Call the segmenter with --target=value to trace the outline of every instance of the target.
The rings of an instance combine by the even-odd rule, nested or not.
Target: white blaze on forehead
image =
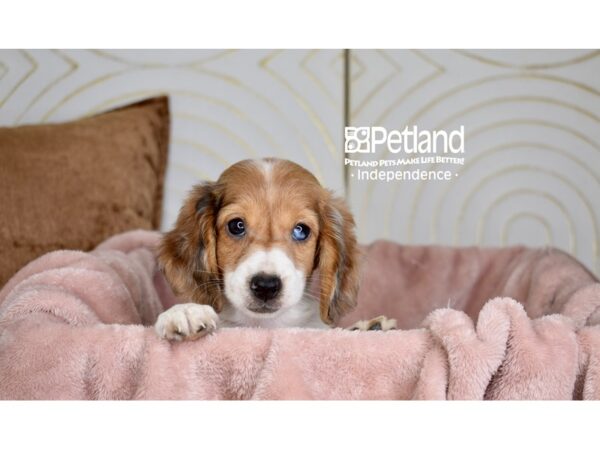
[[[292,261],[282,249],[275,248],[268,250],[257,250],[244,260],[232,271],[225,272],[224,277],[225,293],[230,302],[244,308],[252,296],[250,290],[250,281],[252,277],[260,273],[279,276],[282,282],[282,291],[280,299],[282,308],[293,305],[300,300],[303,294],[305,285],[305,274],[296,268]]]
[[[263,174],[268,185],[271,181],[272,175],[272,173],[274,162],[269,160],[263,160],[257,160],[256,163]]]

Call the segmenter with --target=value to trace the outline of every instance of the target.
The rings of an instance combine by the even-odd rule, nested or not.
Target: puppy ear
[[[188,300],[213,306],[217,313],[221,311],[223,304],[220,273],[218,269],[216,255],[216,235],[215,226],[218,209],[218,201],[215,191],[216,183],[208,182],[194,187],[185,201],[180,211],[174,228],[165,234],[160,244],[158,255],[159,265],[175,294]]]
[[[359,281],[358,265],[359,253],[354,230],[355,224],[352,216],[343,200],[335,197],[328,191],[327,195],[321,207],[321,227],[318,245],[318,266],[320,279],[320,312],[321,320],[327,324],[332,324],[355,307]]]

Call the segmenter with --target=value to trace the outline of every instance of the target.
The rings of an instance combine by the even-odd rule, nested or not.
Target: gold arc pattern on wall
[[[250,93],[258,99],[270,106],[281,118],[285,118],[286,116],[268,97],[245,84],[236,78],[228,76],[223,76],[222,74],[208,70],[204,68],[201,69],[197,68],[196,69],[208,75],[212,75],[238,87],[242,88]],[[323,183],[324,178],[319,164],[305,138],[302,132],[297,127],[292,120],[287,120],[287,122],[296,132],[302,144],[303,150],[306,156],[311,163],[316,176]],[[292,96],[296,97],[296,93],[292,92]],[[271,71],[267,70],[271,75],[273,75]],[[260,65],[264,68],[261,61]],[[314,122],[313,118],[310,119]]]
[[[170,89],[169,94],[176,97],[178,96],[185,97],[202,101],[224,108],[245,122],[252,125],[272,147],[276,149],[278,154],[283,154],[283,149],[270,133],[250,116],[245,113],[234,105],[217,97],[213,97],[196,92],[176,89]],[[165,94],[165,91],[157,90],[144,90],[140,91],[132,91],[120,96],[108,99],[88,111],[86,115],[93,115],[121,104],[136,99]],[[176,113],[177,116],[183,116],[188,113]]]
[[[420,183],[412,202],[410,215],[411,219],[410,224],[416,214],[416,210],[419,204],[421,195],[425,185],[424,183]],[[575,130],[568,130],[575,135],[576,135],[597,148],[599,146],[591,140]],[[482,84],[480,79],[476,82],[461,86],[461,89],[456,88],[451,90],[455,93],[469,88],[473,86]],[[429,109],[429,108],[424,108],[416,114],[409,120],[409,123],[415,123],[417,119]],[[447,98],[448,97],[447,92],[427,105],[431,107],[440,101],[442,97]],[[413,240],[412,228],[409,228],[407,234],[409,242]],[[513,76],[504,76],[500,77],[492,77],[487,80],[489,81],[494,81],[500,78],[513,78]],[[434,163],[427,166],[426,170],[434,170],[439,165]],[[476,110],[476,108],[472,107],[467,109],[464,111],[472,112]],[[555,124],[556,127],[566,129],[566,127],[564,127],[559,124]],[[454,115],[453,120],[461,116],[458,113]],[[394,194],[396,194],[398,186],[394,186]],[[442,129],[441,124],[435,127],[435,129]],[[538,121],[538,124],[542,125],[545,121]],[[446,120],[442,122],[446,124],[450,122]],[[486,102],[483,102],[481,107],[485,106]],[[534,120],[530,120],[529,123],[533,124]],[[515,121],[511,122],[515,124],[519,122]],[[574,85],[580,87],[579,83]],[[592,113],[587,114],[594,116]],[[471,133],[471,137],[475,134]],[[465,135],[465,140],[468,138]],[[524,120],[520,123],[523,124]]]
[[[577,237],[575,224],[572,219],[566,206],[553,195],[543,190],[531,188],[515,188],[504,192],[489,203],[477,220],[476,230],[477,240],[481,243],[485,224],[488,220],[489,216],[496,207],[514,197],[522,195],[528,195],[546,200],[552,204],[561,211],[569,230],[568,236],[569,240],[569,250],[574,253],[578,251]],[[464,216],[460,216],[455,222],[454,235],[454,244],[459,245],[457,225],[464,221]],[[516,216],[525,212],[519,212],[509,216],[504,223],[504,226]],[[471,198],[465,200],[465,204],[471,201]],[[549,244],[555,244],[552,240]]]
[[[406,97],[419,89],[441,75],[445,72],[445,68],[418,50],[410,50],[410,53],[415,55],[421,60],[434,69],[432,73],[419,80],[391,102],[389,107],[381,114],[385,116],[393,109],[403,102]],[[363,100],[352,110],[351,116],[354,120],[359,117],[361,112],[365,106],[373,100],[381,90],[395,79],[399,77],[403,70],[401,66],[383,50],[375,50],[394,70],[385,78],[367,92]],[[380,120],[376,119],[372,123],[376,125],[381,124]],[[356,57],[353,60],[360,62]]]
[[[96,105],[90,104],[86,116],[154,94],[167,94],[194,99],[181,110],[174,111],[173,119],[179,123],[196,123],[208,127],[242,152],[235,157],[228,158],[229,151],[216,151],[187,132],[188,136],[173,136],[172,145],[185,147],[210,158],[223,168],[241,157],[255,157],[260,154],[255,144],[262,142],[260,152],[293,159],[301,153],[291,153],[283,137],[289,130],[297,134],[293,141],[300,144],[298,148],[304,156],[308,167],[322,183],[329,184],[328,179],[335,178],[334,163],[338,168],[341,160],[339,135],[334,141],[329,130],[317,113],[310,108],[309,97],[305,98],[284,78],[283,88],[302,110],[314,127],[314,131],[299,128],[297,119],[272,101],[266,93],[239,79],[237,72],[228,73],[238,62],[225,62],[225,71],[210,66],[241,53],[236,50],[214,52],[206,57],[193,58],[194,50],[162,62],[160,52],[139,53],[130,58],[131,51],[77,50],[39,50],[33,53],[23,50],[11,57],[11,67],[7,67],[0,51],[0,76],[4,79],[8,70],[19,71],[19,80],[11,79],[11,89],[2,97],[2,105],[25,85],[32,93],[21,109],[13,114],[17,124],[23,120],[48,122],[55,119],[66,120],[77,117],[71,111],[81,109],[76,102],[81,97],[89,104],[97,98]],[[314,91],[305,94],[327,99],[332,111],[336,106],[336,96],[328,87],[342,81],[342,74],[333,73],[334,64],[342,51],[292,51],[290,61],[298,65],[293,76],[298,77],[303,74],[309,84],[303,83],[303,90],[308,86]],[[123,85],[139,76],[148,79],[146,74],[156,76],[158,71],[175,69],[212,78],[232,88],[231,95],[225,97],[218,91],[209,92],[181,89],[176,94],[167,81],[164,89],[138,89],[142,86],[132,84],[135,90]],[[221,123],[207,114],[198,113],[193,104],[197,100],[220,106],[222,112],[237,117],[255,138],[250,140],[226,123]],[[250,102],[242,106],[229,103],[226,99],[236,95],[233,89],[242,90],[249,100],[264,105],[265,114],[270,114],[286,127],[283,133],[277,129],[277,139],[273,133],[276,123],[265,126],[249,110]],[[277,82],[290,74],[280,74],[269,63],[281,53],[276,50],[256,61],[256,66],[265,74],[257,76],[269,77]],[[321,155],[317,156],[314,151],[317,133],[321,135],[321,140],[330,158],[326,165]],[[109,99],[99,93],[109,84],[122,90]],[[97,59],[102,66],[102,61],[111,61],[99,71],[89,70]],[[54,64],[49,76],[36,75],[45,69],[41,64]],[[167,190],[179,191],[176,185],[168,185]],[[54,59],[40,53],[43,52],[53,52]],[[36,79],[32,86],[28,81],[35,73]],[[173,170],[182,170],[173,162]],[[313,136],[312,145],[306,140]],[[341,102],[336,108],[341,112]],[[19,67],[12,68],[13,61]],[[187,125],[187,131],[194,126]]]
[[[333,109],[337,109],[339,106],[336,102],[336,100],[330,90],[326,88],[321,79],[315,74],[311,71],[308,65],[311,60],[316,56],[317,50],[314,49],[309,51],[305,57],[303,57],[300,63],[300,66],[314,83],[316,84],[321,91],[325,95]]]
[[[600,55],[600,50],[593,50],[582,55],[564,60],[540,64],[512,64],[506,63],[465,50],[457,50],[459,49],[453,51],[469,58],[471,58],[481,63],[509,69],[528,70],[538,70],[551,69],[575,65],[587,61]]]
[[[99,56],[108,58],[128,66],[127,68],[121,69],[92,80],[73,91],[59,102],[49,111],[43,116],[42,120],[47,121],[66,103],[87,90],[106,81],[127,73],[134,71],[145,70],[154,70],[158,68],[169,68],[174,66],[163,64],[141,64],[115,55],[110,53],[98,50],[92,51]],[[243,89],[249,92],[272,108],[280,118],[285,119],[286,115],[271,101],[267,97],[246,85],[236,78],[228,75],[214,72],[203,67],[202,64],[220,59],[235,52],[235,50],[221,52],[214,56],[183,64],[174,64],[175,67],[185,68],[197,71],[207,75],[216,77],[228,83]],[[313,171],[319,180],[323,181],[324,177],[318,162],[304,138],[302,133],[296,129],[303,143],[303,149],[309,161],[311,162]],[[323,125],[318,119],[316,123],[320,131]],[[288,122],[294,129],[293,121],[289,120]],[[272,76],[274,72],[267,70]],[[297,98],[297,94],[293,92],[294,97]],[[310,119],[315,121],[314,116]]]
[[[2,99],[0,101],[0,107],[1,109],[4,105],[11,97],[31,76],[38,68],[37,64],[34,58],[32,58],[28,52],[24,50],[17,51],[30,63],[30,68],[16,83],[9,91],[7,95]],[[5,64],[6,69],[6,73],[8,73],[10,69]]]
[[[329,125],[333,122],[324,120],[314,101],[292,82],[277,60],[285,54],[279,50],[264,53],[256,61],[256,67],[277,84],[307,121],[305,128],[301,127],[287,109],[250,83],[240,73],[228,71],[229,58],[236,58],[241,52],[237,50],[184,53],[166,62],[161,60],[160,52],[133,54],[126,51],[93,50],[85,51],[52,50],[52,57],[36,59],[42,50],[0,50],[0,82],[7,86],[0,99],[0,109],[9,103],[12,109],[17,104],[13,96],[19,94],[27,99],[13,116],[13,123],[18,124],[39,116],[43,122],[64,117],[78,99],[83,98],[89,103],[105,84],[136,75],[144,76],[163,70],[177,69],[216,80],[226,89],[238,89],[274,115],[280,123],[292,132],[309,167],[322,182],[331,175],[331,167],[323,164],[323,157],[310,142],[320,139],[328,155],[329,164],[333,164],[343,181],[343,135]],[[412,110],[404,113],[412,124],[441,105],[449,104],[463,93],[475,88],[493,90],[498,82],[515,82],[547,83],[550,87],[544,95],[509,93],[500,98],[484,98],[469,104],[457,102],[440,121],[440,129],[463,117],[511,104],[539,105],[542,112],[544,105],[562,108],[570,114],[578,114],[595,123],[600,123],[600,113],[581,98],[597,100],[600,91],[591,78],[570,77],[569,67],[579,69],[597,61],[600,51],[572,52],[548,52],[547,60],[539,62],[543,54],[535,54],[536,63],[514,64],[496,52],[457,50],[445,52],[446,57],[463,58],[487,68],[480,77],[465,83],[449,78],[451,68],[437,58],[435,52],[374,50],[382,63],[391,71],[371,85],[363,83],[365,91],[353,104],[354,95],[349,95],[350,125],[359,118],[375,125],[380,125],[410,102]],[[203,102],[244,123],[260,142],[269,146],[269,151],[284,157],[289,153],[280,135],[250,112],[246,105],[241,106],[229,101],[219,92],[205,92],[191,88],[144,89],[141,85],[88,105],[88,115],[154,94],[166,93],[186,101],[184,109],[174,111],[173,119],[191,129],[193,123],[205,127],[236,149],[236,156],[253,157],[264,150],[232,126],[194,108],[194,102]],[[515,135],[508,144],[493,145],[492,131],[502,129],[510,133],[518,126],[553,130],[564,134],[564,142],[581,143],[595,151],[600,149],[596,134],[572,125],[542,119],[544,115],[484,123],[476,130],[468,130],[468,137],[485,136],[486,149],[478,149],[456,173],[466,176],[490,155],[523,145],[564,158],[596,184],[600,183],[600,172],[593,166],[580,159],[571,146],[564,144],[550,145]],[[374,67],[361,61],[360,53],[336,51],[326,55],[310,49],[290,57],[305,80],[326,103],[327,108],[344,115],[340,95],[329,89],[335,79],[348,78],[350,94]],[[391,225],[402,186],[395,182],[380,209],[372,210],[377,185],[369,183],[352,195],[353,182],[345,187],[360,223],[372,222],[376,232],[412,243],[424,197],[432,193],[425,191],[425,183],[418,184],[409,199],[406,230],[391,232]],[[548,168],[529,165],[529,169],[553,178],[561,189],[568,188],[571,196],[581,203],[592,221],[594,265],[600,274],[598,223],[596,219],[597,200],[566,173],[556,178]],[[214,148],[189,133],[174,137],[173,143],[206,158],[213,166],[205,171],[173,161],[174,171],[208,178],[209,172],[232,163],[228,154]],[[506,243],[515,221],[527,219],[538,225],[551,245],[555,238],[548,217],[529,211],[516,211],[502,224],[501,239]],[[533,187],[510,186],[517,189],[530,189],[529,195],[539,195],[555,205],[568,223],[570,252],[577,254],[586,247],[577,243],[578,235],[567,207],[550,193]],[[449,194],[450,186],[444,186],[442,192],[436,191],[428,227],[431,241],[438,242],[436,228],[440,220],[441,206]],[[102,74],[80,75],[95,59],[107,64]],[[415,80],[413,67],[408,63],[416,57],[426,65],[419,68],[425,73]],[[479,216],[477,243],[481,243],[488,215]],[[552,86],[573,90],[577,95],[554,97]],[[431,98],[424,94],[433,83],[437,86],[447,86]],[[44,64],[55,63],[57,67],[43,79]],[[491,213],[500,200],[494,197],[486,209]],[[172,183],[167,188],[179,196],[181,187]],[[396,95],[384,98],[396,85],[402,83]],[[8,64],[1,55],[9,51],[14,52]],[[337,76],[322,77],[325,62],[327,70]],[[459,211],[459,222],[465,218],[465,211]],[[339,63],[345,58],[349,59],[349,66]],[[306,136],[306,126],[312,127],[310,136]],[[349,73],[337,72],[346,66]],[[497,172],[485,173],[492,179]],[[369,235],[369,239],[383,236]]]
[[[584,192],[566,177],[558,172],[548,170],[542,167],[536,167],[522,164],[513,166],[509,169],[504,169],[488,174],[472,188],[459,209],[458,218],[454,227],[454,244],[458,244],[458,230],[466,214],[469,204],[470,198],[477,192],[490,180],[500,174],[516,170],[527,169],[535,173],[545,173],[553,176],[571,188],[586,207],[592,224],[594,238],[592,242],[592,248],[596,270],[600,271],[599,237],[598,224],[594,212],[594,208]],[[491,129],[514,124],[530,123],[545,126],[550,128],[554,127],[569,132],[576,137],[598,149],[598,145],[582,134],[562,125],[549,123],[545,121],[505,121],[489,125],[473,132],[472,136]],[[463,169],[459,169],[457,173],[463,173],[477,162],[485,158],[492,156],[497,152],[482,152],[466,163]],[[417,208],[414,202],[411,211],[409,223],[411,227],[414,227]],[[569,159],[578,165],[587,168],[584,164],[571,155],[565,154]],[[475,243],[482,244],[482,235],[481,228],[479,225]],[[561,211],[568,216],[566,207],[561,207]],[[431,223],[433,227],[438,220],[435,216]],[[592,177],[598,181],[598,175],[594,173]],[[571,241],[575,241],[575,237],[571,235]],[[573,247],[572,252],[576,253],[577,249]],[[544,148],[549,151],[554,151],[548,147]],[[423,194],[421,189],[418,195]],[[437,211],[432,213],[436,215]]]
[[[478,219],[476,233],[480,234],[483,233],[483,226],[492,210],[502,203],[509,200],[512,197],[523,195],[528,195],[543,199],[549,202],[559,209],[560,209],[569,231],[568,235],[569,245],[563,249],[575,254],[579,248],[577,238],[576,227],[565,206],[553,196],[544,191],[535,189],[525,188],[517,188],[505,192],[491,203],[484,211],[483,216]],[[501,231],[502,243],[506,243],[506,238],[504,231],[509,223],[513,222],[516,217],[525,214],[535,214],[528,212],[520,212],[510,216],[503,224],[503,231]],[[544,219],[542,225],[550,229],[549,222]],[[549,243],[551,246],[556,244],[552,239]]]
[[[575,82],[559,77],[537,74],[508,74],[488,77],[471,82],[455,87],[436,97],[428,103],[411,117],[406,123],[411,124],[415,123],[419,118],[436,105],[449,97],[465,90],[491,82],[510,79],[521,78],[528,78],[552,81],[566,84],[596,95],[600,95],[599,91],[582,83]],[[416,213],[416,208],[418,207],[421,195],[425,185],[421,182],[413,199],[409,224],[413,223],[412,220]],[[408,243],[413,241],[412,226],[408,227],[407,234]],[[386,110],[377,123],[382,123],[385,117],[391,113],[391,110]],[[387,226],[390,220],[384,220],[384,232],[385,236],[389,236]],[[396,196],[399,185],[393,187],[394,194],[391,197],[392,204]],[[426,170],[433,170],[438,164],[430,164]],[[361,210],[361,215],[367,216],[363,212],[364,205]],[[476,109],[468,108],[468,112],[472,112]],[[363,205],[368,202],[368,198],[363,201]],[[391,208],[384,209],[390,213]],[[442,128],[439,124],[435,129]],[[460,116],[456,113],[454,119]],[[445,120],[444,123],[449,123],[449,120]]]
[[[526,120],[509,120],[494,123],[481,127],[467,134],[465,138],[472,137],[482,134],[487,131],[511,125],[521,125],[525,124],[543,126],[550,128],[555,128],[569,133],[597,149],[600,149],[593,141],[584,135],[568,127],[546,121]],[[487,150],[482,150],[476,155],[466,160],[464,166],[458,168],[456,172],[460,175],[465,173],[468,169],[473,167],[478,162],[487,157],[494,156],[497,152],[509,149],[512,145],[504,144]],[[574,155],[551,146],[538,143],[532,143],[533,147],[560,154],[566,158],[572,161],[584,170],[592,175],[599,184],[600,190],[600,176],[594,172],[590,170],[588,165],[577,159]],[[416,215],[416,208],[414,203],[411,212],[411,223],[414,223],[414,218]],[[438,221],[437,216],[439,210],[434,210],[434,219],[431,224],[433,228]],[[447,195],[449,188],[448,186],[442,193],[443,196]],[[422,190],[418,190],[417,196],[422,195]],[[441,206],[441,200],[436,205]],[[435,236],[432,229],[432,237],[435,238]],[[435,164],[429,167],[438,166]]]
[[[437,78],[443,75],[445,71],[444,67],[438,64],[430,58],[426,57],[419,51],[413,50],[411,51],[435,69],[432,73],[420,79],[403,91],[401,95],[393,100],[390,105],[383,113],[384,116],[390,113],[393,107],[397,107],[409,96],[422,89]],[[377,52],[383,56],[386,61],[394,61],[392,66],[397,70],[389,77],[388,77],[379,85],[368,92],[365,98],[357,108],[357,110],[351,114],[351,123],[354,124],[357,119],[361,109],[367,104],[372,101],[379,92],[396,77],[397,73],[403,71],[400,65],[387,55],[385,51],[377,50]],[[366,220],[367,216],[367,205],[373,194],[374,183],[369,183],[359,209],[359,213],[362,220]],[[383,123],[379,120],[375,120],[372,124],[377,125]]]
[[[504,144],[482,151],[477,155],[466,162],[456,173],[463,174],[470,170],[475,170],[476,164],[487,158],[492,157],[500,152],[518,148],[527,148],[540,149],[557,154],[572,162],[585,172],[595,179],[600,190],[600,176],[587,165],[573,155],[562,149],[536,142],[524,141],[517,141]],[[435,228],[436,224],[439,224],[439,215],[443,204],[449,193],[451,187],[447,186],[438,197],[433,213],[432,226],[432,239],[436,241]],[[566,207],[548,194],[542,191],[535,191],[541,193],[546,197],[551,199],[568,218],[568,213]],[[455,225],[453,242],[458,244],[458,225]],[[574,241],[576,235],[573,229],[569,240]],[[464,217],[465,213],[465,209],[461,209],[459,214]]]
[[[295,89],[291,86],[289,82],[270,67],[270,63],[284,50],[276,50],[262,59],[259,63],[260,67],[267,71],[272,77],[278,81],[291,93],[293,97],[320,131],[326,143],[328,151],[335,157],[336,155],[336,148],[332,138],[326,127],[315,112]]]
[[[482,178],[463,200],[454,229],[455,243],[458,237],[460,224],[464,219],[468,205],[477,192],[478,192],[487,184],[494,179],[512,172],[522,172],[543,173],[559,180],[576,194],[575,197],[581,201],[588,213],[592,226],[593,235],[592,246],[593,253],[597,261],[599,256],[598,251],[598,243],[600,235],[595,217],[594,210],[586,196],[572,181],[565,177],[557,171],[525,164],[517,164],[505,167]],[[477,242],[481,243],[481,232],[477,231]]]
[[[599,237],[600,233],[593,206],[583,191],[567,178],[563,176],[558,172],[545,169],[541,167],[519,164],[495,172],[489,173],[473,186],[459,209],[459,214],[453,229],[453,243],[458,245],[458,231],[464,219],[471,198],[486,184],[494,177],[519,170],[529,170],[535,173],[544,173],[556,177],[575,192],[586,208],[593,228],[592,232],[595,237],[591,243],[596,270],[600,271]],[[502,146],[493,151],[484,151],[477,155],[471,160],[466,162],[464,168],[457,170],[459,174],[464,172],[481,160],[493,156],[499,151],[501,151],[510,147]],[[565,215],[567,220],[571,221],[567,208],[554,197],[542,191],[535,191],[541,196],[551,199]],[[488,213],[483,213],[478,222],[475,244],[485,244],[482,239],[484,219]],[[594,173],[584,164],[571,155],[565,152],[561,152],[566,157],[580,166],[598,182],[598,174]],[[569,239],[573,243],[570,249],[571,253],[577,253],[575,228],[570,227],[571,232]],[[431,224],[433,228],[439,221],[439,210],[434,209]],[[416,212],[416,208],[412,208],[410,223],[414,228]],[[537,146],[548,151],[560,152],[559,148],[555,150],[547,146]],[[487,211],[496,205],[498,201],[493,201],[486,210]],[[438,207],[442,201],[438,201]]]
[[[598,88],[578,79],[567,78],[565,71],[558,73],[540,73],[535,71],[549,68],[566,67],[570,65],[581,64],[592,61],[600,55],[600,51],[593,51],[570,58],[556,58],[550,63],[528,65],[524,66],[492,63],[492,61],[478,61],[492,66],[503,65],[503,69],[515,69],[523,72],[513,73],[488,74],[469,82],[453,86],[452,83],[448,83],[448,88],[429,100],[426,95],[422,96],[425,100],[423,105],[412,112],[411,119],[412,124],[446,99],[451,100],[452,96],[472,88],[507,80],[518,83],[522,80],[527,80],[533,83],[555,83],[558,87],[564,86],[581,92],[578,96],[567,96],[568,100],[540,95],[510,95],[506,98],[493,100],[486,99],[468,107],[459,102],[456,106],[463,108],[459,112],[446,117],[442,122],[443,127],[463,115],[477,112],[478,108],[492,108],[502,103],[519,102],[538,103],[541,107],[545,104],[563,108],[597,123],[600,119],[597,110],[584,106],[580,99],[587,94],[594,102],[600,94]],[[359,224],[366,222],[377,224],[384,229],[383,236],[396,238],[409,243],[414,243],[412,231],[416,225],[417,210],[423,206],[422,198],[425,183],[421,183],[417,188],[417,195],[411,194],[410,216],[406,223],[408,227],[406,235],[395,233],[392,237],[390,231],[391,220],[398,211],[393,208],[398,206],[397,200],[400,182],[390,187],[394,194],[382,197],[383,203],[376,212],[373,208],[375,183],[369,182],[358,191],[359,198],[353,198],[354,206],[359,199]],[[583,131],[561,123],[554,123],[548,120],[538,120],[534,117],[522,120],[504,121],[504,124],[487,126],[487,131],[492,130],[494,126],[528,125],[540,127],[553,127],[563,133],[567,133],[573,138],[563,137],[568,141],[579,141],[595,150],[599,148],[597,141]],[[593,228],[592,233],[594,237],[593,248],[595,270],[600,274],[597,222],[594,212],[597,201],[592,199],[590,190],[577,187],[566,175],[558,182],[565,181],[577,190],[577,195],[588,212]],[[404,104],[405,97],[396,102],[395,107],[389,107],[389,100],[380,98],[368,99],[380,103],[376,106],[385,112],[379,114],[375,121],[362,118],[364,122],[352,124],[357,126],[370,125],[382,125],[387,116]],[[547,150],[567,158],[598,183],[599,177],[596,169],[580,160],[571,152],[556,148]],[[429,221],[431,242],[438,243],[435,234],[435,227],[441,212],[440,203],[445,197],[441,195],[432,213],[436,215],[436,221]],[[576,232],[571,228],[570,244],[572,252],[577,251]],[[516,219],[520,213],[516,213],[504,225],[505,231]],[[548,218],[536,221],[546,230]],[[423,91],[418,90],[412,94],[412,104],[416,103],[413,97]],[[394,77],[387,77],[386,82],[396,83]],[[571,220],[568,211],[563,207],[567,220]],[[477,55],[461,55],[476,60]],[[437,78],[437,84],[444,83],[444,79]],[[478,150],[474,156],[479,157],[482,151]],[[470,157],[465,159],[468,166],[471,162]],[[460,168],[456,171],[460,173],[468,168]],[[545,109],[539,108],[541,118]],[[362,109],[369,102],[361,102]],[[372,219],[383,216],[383,220]],[[484,244],[479,237],[477,243]],[[546,235],[552,240],[552,233]],[[395,59],[403,60],[402,56]],[[538,143],[542,149],[543,143]],[[506,233],[503,238],[506,242]],[[435,165],[426,170],[431,170]],[[434,60],[434,56],[428,55]],[[373,111],[372,105],[369,111]],[[486,130],[484,125],[482,132]]]
[[[545,245],[551,245],[554,240],[553,235],[549,221],[542,216],[541,215],[529,212],[521,212],[511,216],[503,225],[501,232],[501,242],[504,247],[508,244],[509,235],[509,231],[511,227],[515,222],[524,218],[528,218],[532,220],[541,224],[544,230],[545,234]]]
[[[51,50],[67,64],[67,70],[49,83],[30,101],[22,112],[18,116],[15,121],[15,125],[20,123],[27,112],[46,94],[54,87],[77,71],[79,66],[76,61],[59,50]]]
[[[598,145],[590,139],[575,130],[570,129],[559,124],[552,124],[546,121],[524,120],[519,121],[515,120],[503,122],[505,125],[512,124],[522,124],[526,123],[533,124],[537,124],[543,126],[551,126],[568,131],[598,149]],[[416,210],[418,206],[425,184],[421,182],[412,203],[410,218],[413,219],[416,214]],[[497,102],[481,102],[480,107],[501,103],[501,101]],[[439,165],[434,163],[428,166],[426,170],[434,170]],[[479,108],[471,107],[464,110],[465,112],[473,112]],[[465,141],[468,137],[472,137],[478,133],[472,132],[465,136]],[[408,233],[409,240],[412,240],[412,228],[409,228]],[[588,111],[587,115],[597,119],[597,117]],[[458,113],[453,116],[454,120],[462,115]],[[438,125],[434,129],[441,129],[443,125]],[[445,124],[449,123],[449,119],[442,122]],[[582,108],[576,108],[576,110],[582,110]],[[399,187],[396,185],[394,191]],[[557,101],[556,103],[560,104],[562,103]],[[408,223],[413,223],[412,220]],[[492,128],[488,127],[486,130]]]

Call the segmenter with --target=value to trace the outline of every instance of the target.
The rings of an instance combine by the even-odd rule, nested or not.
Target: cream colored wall
[[[0,125],[62,121],[94,113],[160,93],[168,93],[172,100],[173,126],[163,225],[167,229],[173,221],[186,190],[200,179],[213,179],[232,162],[245,158],[274,155],[295,160],[314,172],[324,184],[347,196],[355,213],[362,242],[384,237],[407,243],[433,243],[466,245],[551,244],[571,252],[600,274],[600,57],[598,51],[397,51],[354,50],[349,53],[348,98],[344,97],[344,51],[277,50],[173,51],[0,50]],[[463,124],[466,130],[466,163],[453,183],[367,183],[354,181],[343,166],[343,127],[346,119],[355,126],[382,125],[392,129],[415,123],[422,129],[452,128]]]
[[[523,243],[529,245],[554,245],[574,254],[600,274],[600,57],[598,51],[386,51],[352,50],[351,97],[350,123],[356,126],[382,125],[391,130],[414,124],[421,129],[454,129],[465,125],[465,164],[452,182],[398,182],[391,184],[350,180],[349,193],[363,242],[378,237],[419,244],[436,243],[462,245],[505,245]]]
[[[166,185],[163,228],[169,228],[175,219],[183,197],[191,185],[202,179],[215,179],[227,166],[241,159],[265,156],[276,156],[293,160],[310,169],[324,184],[344,194],[342,163],[343,93],[343,52],[335,50],[252,51],[218,50],[153,51],[17,50],[13,51],[1,50],[0,55],[0,125],[63,121],[102,111],[160,93],[167,93],[171,96],[172,118],[172,137]]]

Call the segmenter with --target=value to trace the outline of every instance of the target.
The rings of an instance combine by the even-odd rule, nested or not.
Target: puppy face
[[[320,288],[316,299],[320,304],[320,317],[326,323],[332,323],[337,317],[353,307],[357,288],[357,250],[352,218],[343,202],[322,187],[310,172],[289,161],[266,159],[241,161],[227,169],[215,183],[208,183],[195,187],[181,209],[175,228],[164,236],[160,249],[159,258],[164,272],[176,294],[196,302],[210,304],[219,312],[226,302],[247,316],[254,318],[272,318],[298,304],[306,293],[307,281],[318,268]]]

